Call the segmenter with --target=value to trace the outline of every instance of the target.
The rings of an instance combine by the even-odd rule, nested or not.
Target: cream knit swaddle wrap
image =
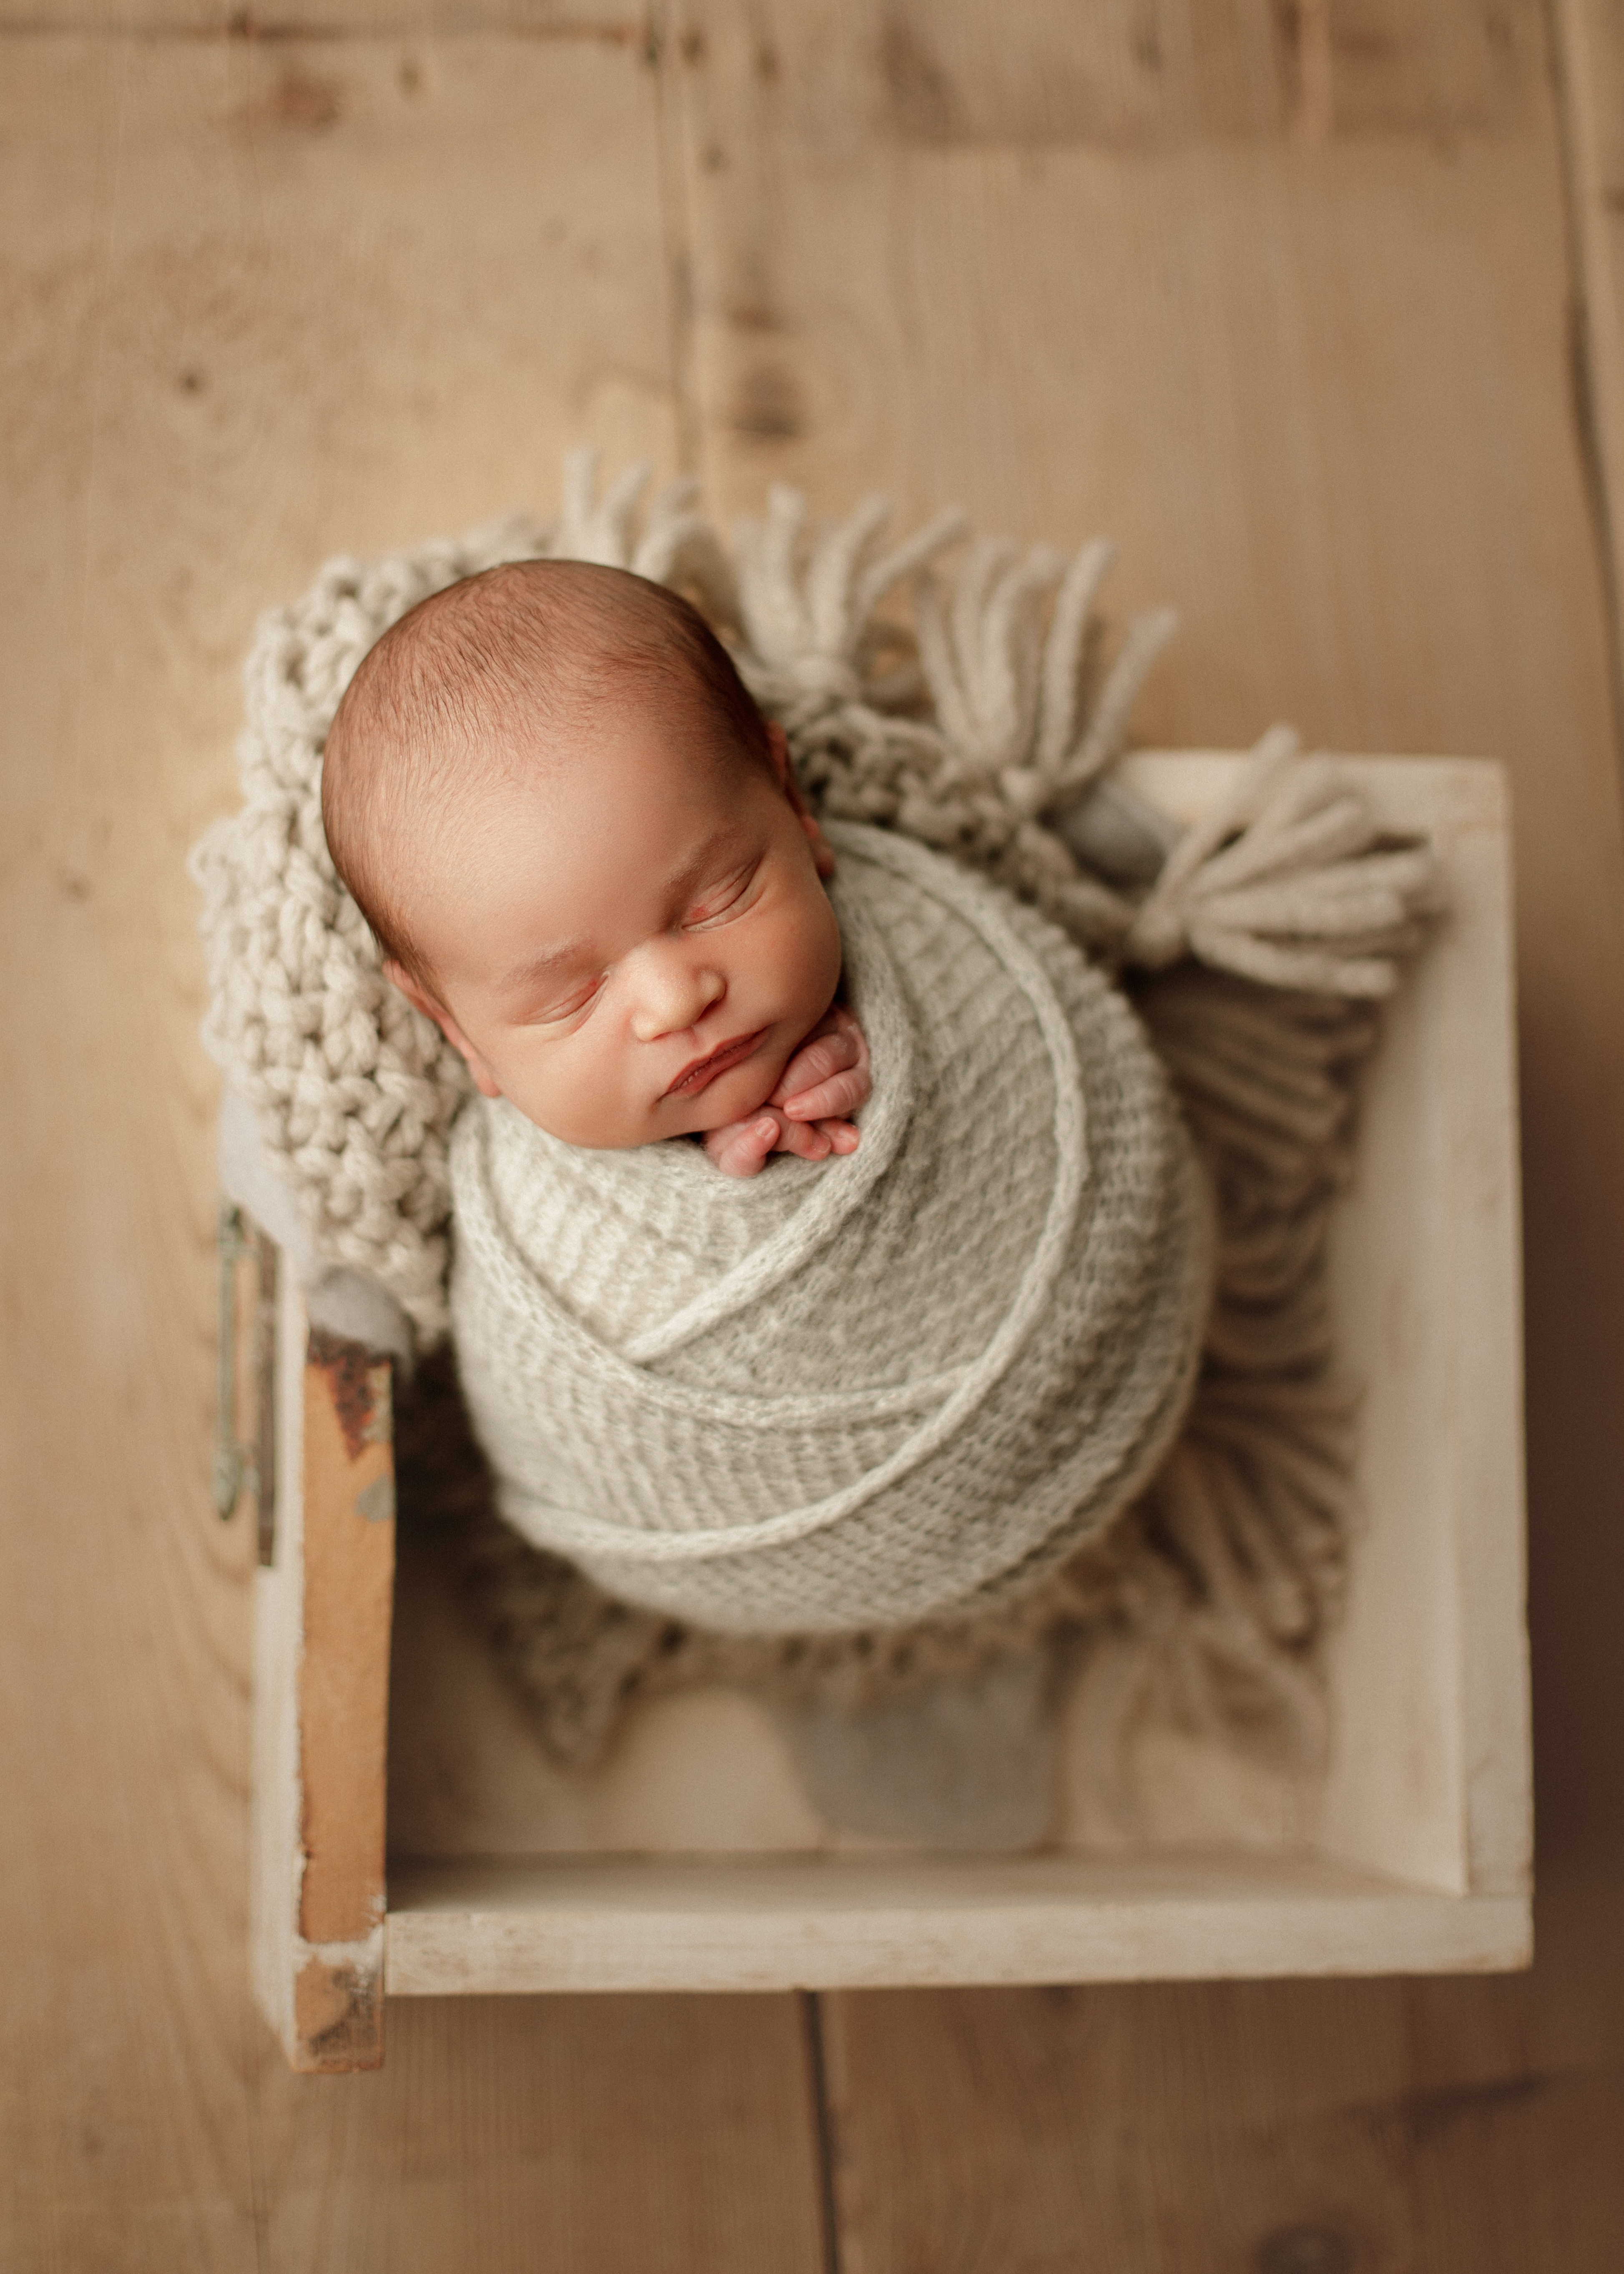
[[[755,1180],[727,1180],[688,1142],[599,1154],[566,1148],[498,1100],[465,1110],[450,1148],[456,1237],[451,1306],[463,1382],[508,1519],[536,1543],[567,1554],[615,1594],[718,1630],[831,1631],[979,1611],[1040,1576],[1141,1489],[1181,1421],[1206,1321],[1210,1241],[1207,1203],[1164,1073],[1123,998],[1055,928],[972,874],[893,834],[835,824],[835,884],[852,1002],[869,1036],[876,1081],[856,1155],[816,1164],[781,1157]]]

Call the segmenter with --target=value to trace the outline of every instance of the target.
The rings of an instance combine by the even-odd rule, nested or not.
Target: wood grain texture
[[[1564,99],[1575,273],[1574,362],[1576,405],[1589,451],[1596,532],[1613,604],[1615,669],[1624,717],[1624,6],[1620,0],[1560,0],[1555,12],[1559,81]]]
[[[636,43],[589,39],[267,42],[97,34],[0,37],[0,480],[9,508],[0,615],[5,1083],[0,1086],[0,1152],[7,1169],[0,1383],[0,1730],[8,1834],[0,1920],[10,1950],[0,2078],[0,2261],[11,2274],[228,2274],[604,2265],[815,2266],[819,2201],[800,2021],[792,2000],[421,2007],[392,2033],[389,2071],[373,2079],[295,2078],[250,2004],[246,1954],[249,1608],[253,1525],[221,1528],[209,1513],[214,1330],[213,1076],[196,1040],[203,981],[184,850],[234,796],[240,662],[257,611],[298,591],[327,553],[414,539],[555,492],[558,453],[576,436],[670,460],[675,435],[654,79]]]
[[[316,2269],[382,2274],[446,2274],[446,2269],[653,2270],[822,2274],[823,2255],[809,2071],[799,2013],[793,1999],[568,1998],[402,2000],[389,2009],[387,2063],[382,2072],[342,2077],[291,2078],[268,2038],[255,2117],[263,2263],[297,2274]]]
[[[278,0],[257,8],[221,7],[214,0],[0,0],[0,34],[110,36],[141,41],[184,39],[268,48],[301,41],[342,42],[379,40],[402,43],[409,54],[430,42],[491,34],[557,43],[591,42],[644,50],[651,35],[649,12],[635,0]]]
[[[667,95],[692,243],[692,358],[701,465],[719,500],[755,510],[770,478],[794,480],[831,508],[883,485],[909,517],[959,497],[983,528],[1067,544],[1102,530],[1120,541],[1119,606],[1172,599],[1184,628],[1142,707],[1145,731],[1168,743],[1244,740],[1282,714],[1333,748],[1476,749],[1509,762],[1516,810],[1541,1955],[1528,1983],[832,1997],[823,2001],[837,2099],[837,2202],[846,2274],[966,2266],[1594,2270],[1617,2263],[1624,2205],[1605,2149],[1624,2096],[1624,1962],[1601,1921],[1620,1882],[1624,1801],[1618,1753],[1624,1545],[1613,1515],[1624,1447],[1615,1319],[1624,1245],[1617,1133],[1624,1122],[1624,856],[1603,583],[1571,383],[1570,245],[1545,19],[1539,6],[1335,0],[1305,6],[1029,7],[1011,19],[973,6],[684,4]]]
[[[1203,2274],[1300,2274],[1322,2268],[1458,2274],[1598,2274],[1615,2263],[1624,2200],[1613,2150],[1624,2106],[1619,2068],[1545,2062],[1507,1984],[1465,1981],[1412,1985],[1335,1984],[849,1996],[824,2000],[844,2274],[896,2269],[1199,2268]]]

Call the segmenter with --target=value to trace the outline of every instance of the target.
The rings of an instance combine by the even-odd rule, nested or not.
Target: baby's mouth
[[[691,1063],[670,1086],[665,1096],[690,1097],[702,1092],[713,1080],[748,1058],[763,1041],[768,1030],[764,1028],[727,1042],[705,1058]]]

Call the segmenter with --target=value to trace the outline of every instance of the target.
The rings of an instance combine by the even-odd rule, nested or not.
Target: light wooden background
[[[312,0],[258,22],[213,0],[5,0],[0,7],[4,964],[4,1511],[0,1661],[0,2266],[25,2270],[675,2274],[1611,2274],[1624,2260],[1624,852],[1618,747],[1618,533],[1624,525],[1624,8],[1587,0]],[[393,2007],[380,2076],[295,2081],[252,2013],[244,1984],[249,1536],[209,1515],[214,1081],[195,1039],[202,988],[184,848],[232,796],[237,666],[254,615],[335,548],[375,549],[553,494],[559,452],[577,438],[697,468],[724,513],[787,476],[833,507],[883,484],[909,516],[959,498],[986,527],[1070,543],[1102,529],[1122,540],[1118,603],[1176,602],[1185,629],[1142,714],[1167,741],[1244,742],[1282,714],[1333,748],[1504,756],[1517,796],[1541,1898],[1538,1963],[1528,1978],[781,1999],[500,2001]]]

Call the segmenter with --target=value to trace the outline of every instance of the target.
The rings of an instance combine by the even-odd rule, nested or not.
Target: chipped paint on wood
[[[355,1461],[366,1443],[389,1443],[392,1432],[389,1390],[389,1362],[364,1344],[313,1327],[309,1336],[309,1364],[329,1376],[334,1408],[339,1420],[350,1460]]]
[[[294,1984],[292,2065],[304,2073],[348,2072],[381,2067],[383,2057],[382,2017],[383,1934],[381,1925],[369,1937],[351,1943],[299,1947]]]
[[[393,1522],[395,1511],[395,1483],[392,1476],[380,1476],[358,1493],[356,1502],[357,1511],[368,1522]]]

